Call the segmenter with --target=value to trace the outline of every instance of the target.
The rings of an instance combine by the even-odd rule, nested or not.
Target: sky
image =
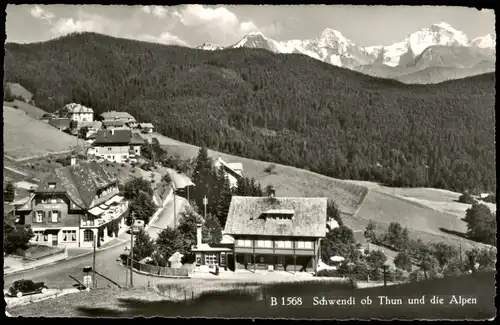
[[[7,42],[26,43],[44,41],[71,33],[89,31],[120,37],[160,43],[195,47],[206,42],[226,46],[236,43],[245,35],[253,31],[260,31],[265,35],[279,41],[294,39],[309,39],[319,36],[325,28],[337,29],[346,37],[361,46],[388,45],[402,40],[411,33],[439,22],[445,22],[464,33],[471,39],[491,33],[495,35],[495,16],[493,10],[478,10],[473,8],[457,7],[420,6],[416,7],[405,6],[289,5],[278,6],[266,5],[221,5],[217,6],[195,5],[165,6],[117,6],[81,5],[7,5],[6,28]]]

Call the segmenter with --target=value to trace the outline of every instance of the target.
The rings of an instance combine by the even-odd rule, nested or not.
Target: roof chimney
[[[200,223],[198,224],[197,225],[197,242],[196,246],[199,248],[201,246],[202,242],[202,224]]]
[[[72,155],[70,159],[70,165],[72,166],[76,165],[76,156],[74,155]]]

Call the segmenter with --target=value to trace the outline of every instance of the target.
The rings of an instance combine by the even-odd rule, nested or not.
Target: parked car
[[[30,280],[23,280],[25,279],[16,281],[10,286],[8,291],[10,296],[21,298],[24,295],[43,293],[47,293],[48,289],[44,284],[44,282],[39,282],[35,283]]]

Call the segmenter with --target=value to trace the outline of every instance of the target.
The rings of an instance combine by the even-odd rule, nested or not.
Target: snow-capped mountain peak
[[[496,38],[495,36],[491,34],[487,34],[487,35],[479,37],[476,38],[471,41],[471,46],[475,46],[480,48],[489,49],[495,50],[496,46]]]
[[[205,42],[201,45],[197,47],[197,49],[208,50],[210,51],[221,50],[224,48],[220,46],[215,44]]]

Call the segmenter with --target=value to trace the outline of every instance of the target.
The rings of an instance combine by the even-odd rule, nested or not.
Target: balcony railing
[[[125,202],[113,208],[109,208],[109,209],[104,211],[100,216],[92,220],[81,220],[81,227],[94,227],[103,225],[117,219],[123,215],[127,211],[128,205],[128,201]]]

